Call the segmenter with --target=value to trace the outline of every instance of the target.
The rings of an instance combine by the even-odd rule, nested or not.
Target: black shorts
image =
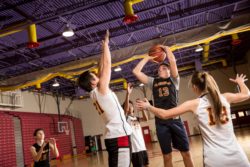
[[[132,153],[132,161],[133,167],[143,167],[149,164],[148,156],[147,151],[142,151],[138,152]]]
[[[108,157],[109,167],[128,167],[130,166],[131,152],[131,148],[130,137],[128,136],[124,136],[122,137],[109,139],[105,139],[105,145],[108,152]]]
[[[163,154],[168,154],[172,152],[172,146],[182,152],[190,151],[189,150],[189,143],[185,128],[184,127],[182,122],[181,119],[168,119],[170,120],[166,120],[166,122],[162,123],[163,122],[159,123],[157,121],[156,126],[157,135],[160,145],[161,149]]]

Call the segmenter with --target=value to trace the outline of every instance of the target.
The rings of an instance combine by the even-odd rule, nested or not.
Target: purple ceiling
[[[249,13],[250,5],[248,0],[189,0],[148,0],[134,5],[134,11],[139,16],[139,20],[133,24],[127,25],[122,22],[124,15],[123,4],[124,0],[49,0],[9,0],[0,2],[0,29],[2,30],[18,23],[27,21],[27,24],[36,23],[38,40],[40,43],[40,47],[34,49],[30,49],[26,47],[28,39],[27,32],[23,31],[0,38],[0,79],[2,80],[45,69],[77,60],[86,58],[100,53],[100,42],[105,34],[105,30],[109,29],[111,33],[111,49],[116,50],[154,39],[190,30],[195,28],[229,20],[237,16]],[[232,50],[231,43],[231,37],[227,36],[216,40],[211,43],[210,50],[210,60],[221,58],[230,59],[230,54]],[[201,57],[201,53],[194,52],[194,46],[188,48],[180,49],[174,52],[179,67],[183,67],[194,63],[195,59]],[[122,65],[123,73],[117,73],[113,72],[112,79],[125,78],[132,82],[138,82],[132,74],[131,71],[138,61],[133,62]],[[62,85],[58,90],[68,96],[75,95],[76,85],[72,82],[62,78],[57,78]],[[74,31],[76,36],[68,38],[64,38],[61,34],[68,23]],[[145,70],[148,75],[155,75],[156,64],[149,64]],[[42,84],[43,91],[56,91],[50,86],[53,80]],[[244,33],[239,36],[244,41],[249,41],[249,33]],[[176,41],[167,41],[168,45],[173,45]],[[186,75],[191,72],[188,71],[181,74]],[[218,68],[213,66],[210,68]],[[118,84],[118,90],[120,89]]]

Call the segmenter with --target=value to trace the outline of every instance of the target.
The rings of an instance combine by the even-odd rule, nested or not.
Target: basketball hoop
[[[69,129],[68,122],[58,122],[58,132],[61,133],[66,133],[64,134],[69,135],[69,131],[71,131]]]

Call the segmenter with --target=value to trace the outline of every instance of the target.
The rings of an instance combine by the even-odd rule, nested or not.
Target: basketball
[[[161,46],[162,45],[156,45],[152,47],[151,47],[149,51],[149,56],[154,57],[155,57],[152,61],[157,63],[161,63],[165,60],[166,56],[166,52],[165,51]]]

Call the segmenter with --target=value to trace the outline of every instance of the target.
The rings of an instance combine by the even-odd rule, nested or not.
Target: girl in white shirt
[[[163,119],[165,119],[177,116],[187,112],[193,112],[198,120],[201,133],[203,140],[203,145],[204,167],[249,167],[250,165],[246,155],[241,147],[238,143],[235,135],[233,130],[233,126],[231,116],[230,103],[238,103],[249,99],[249,91],[248,87],[243,83],[247,80],[245,75],[241,74],[240,77],[237,73],[236,79],[231,79],[229,80],[239,85],[240,91],[239,93],[227,93],[221,94],[217,85],[215,81],[211,75],[206,72],[195,72],[192,76],[191,83],[194,93],[198,95],[199,98],[192,100],[187,101],[177,107],[167,110],[161,109],[151,106],[147,100],[137,102],[137,107],[141,109],[147,109]]]
[[[134,108],[133,103],[134,102],[130,101],[130,97],[133,88],[131,84],[129,82],[127,89],[126,99],[123,105],[124,109],[127,119],[128,124],[131,126],[132,132],[130,139],[131,139],[132,153],[132,158],[131,158],[133,166],[136,167],[144,167],[148,166],[149,162],[144,139],[140,123],[141,119],[143,121],[148,121],[148,117],[145,112],[145,110],[142,111],[143,118],[139,118],[134,115]]]

